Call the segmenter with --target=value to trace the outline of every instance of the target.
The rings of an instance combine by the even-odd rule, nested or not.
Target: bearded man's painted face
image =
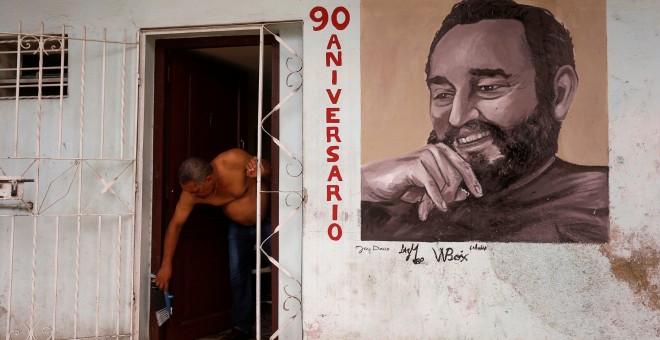
[[[536,74],[522,23],[515,20],[485,20],[472,24],[454,26],[439,42],[430,56],[427,82],[430,94],[430,112],[437,140],[446,143],[471,164],[485,189],[499,190],[547,160],[554,152],[547,142],[556,143],[556,135],[550,132],[553,128],[551,107],[542,107],[539,103],[535,86]]]

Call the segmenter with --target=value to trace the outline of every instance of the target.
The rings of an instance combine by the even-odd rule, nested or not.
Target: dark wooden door
[[[253,71],[246,76],[243,72],[199,56],[190,51],[207,48],[258,47],[259,36],[225,36],[158,40],[155,47],[154,92],[154,132],[152,224],[152,271],[157,272],[161,262],[163,237],[181,190],[176,177],[179,164],[187,157],[194,156],[211,159],[221,151],[235,147],[242,147],[254,155],[256,148],[256,89]],[[173,264],[173,277],[169,287],[174,297],[174,314],[171,320],[161,327],[157,325],[154,313],[150,313],[150,339],[192,339],[230,328],[230,293],[228,281],[227,226],[229,221],[218,208],[200,205],[196,207],[182,231]],[[264,40],[271,48],[272,71],[266,74],[272,81],[272,91],[264,92],[265,104],[271,98],[279,98],[278,83],[278,48],[271,36]],[[278,154],[274,143],[264,140],[264,157],[272,159],[271,190],[278,189]],[[277,271],[272,272],[272,331],[277,328]],[[271,216],[273,225],[277,225],[277,195],[271,195]],[[276,114],[267,123],[274,135],[279,136]],[[278,244],[276,235],[271,239],[273,255],[277,258]]]
[[[173,213],[181,190],[177,177],[178,166],[185,158],[193,156],[211,160],[220,152],[239,145],[242,113],[241,95],[244,90],[245,75],[227,66],[194,54],[184,49],[170,49],[163,52],[166,73],[163,124],[163,169],[164,201],[162,207],[162,225],[166,225]],[[170,290],[173,295],[173,315],[163,330],[167,339],[193,339],[230,328],[230,309],[231,301],[229,281],[227,239],[227,225],[232,222],[224,216],[218,207],[197,205],[182,229],[173,262],[173,274],[170,284]]]

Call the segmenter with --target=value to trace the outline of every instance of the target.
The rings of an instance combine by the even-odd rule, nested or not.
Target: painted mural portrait
[[[372,161],[363,165],[361,190],[362,240],[437,242],[483,241],[502,242],[603,243],[609,240],[608,166],[589,166],[573,164],[558,157],[558,138],[563,122],[568,115],[578,88],[578,77],[570,32],[547,10],[506,0],[468,0],[455,4],[445,18],[430,45],[425,71],[429,98],[430,132],[426,145],[405,154]]]

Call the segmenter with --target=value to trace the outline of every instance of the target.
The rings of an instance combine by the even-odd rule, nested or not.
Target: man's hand
[[[248,177],[256,177],[257,173],[258,160],[256,156],[252,156],[252,157],[246,164],[245,169]],[[262,173],[263,171],[263,165],[262,167]]]
[[[169,282],[171,278],[171,265],[161,265],[161,267],[158,272],[155,279],[155,282],[158,287],[166,292],[169,292]]]
[[[482,189],[469,164],[454,151],[444,144],[440,143],[433,145],[428,145],[411,153],[371,163],[362,167],[362,201],[383,202],[400,200],[411,203],[419,202],[418,213],[420,220],[425,220],[434,208],[447,212],[447,203],[467,199],[468,193],[460,189],[460,185],[464,182],[468,190],[477,197],[482,197]]]
[[[245,164],[245,172],[247,172],[248,177],[257,177],[257,166],[259,162],[257,160],[257,156],[252,156],[249,161]]]

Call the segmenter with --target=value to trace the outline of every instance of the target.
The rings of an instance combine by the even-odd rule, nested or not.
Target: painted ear
[[[557,120],[562,121],[565,119],[568,113],[576,92],[578,83],[578,78],[574,68],[569,65],[565,65],[560,67],[556,74],[554,81],[554,92],[555,96],[554,107],[554,115]]]

